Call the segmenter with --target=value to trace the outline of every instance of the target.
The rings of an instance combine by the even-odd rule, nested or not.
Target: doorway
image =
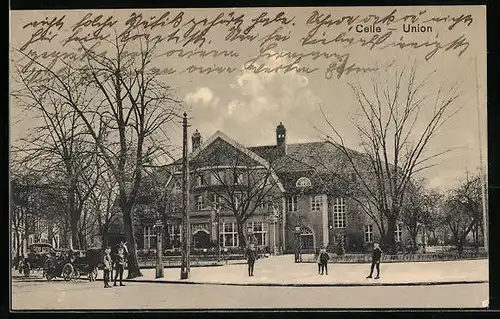
[[[204,230],[197,230],[193,235],[193,244],[194,248],[201,249],[210,248],[210,243],[211,243],[210,239],[210,235],[207,231],[203,229]]]

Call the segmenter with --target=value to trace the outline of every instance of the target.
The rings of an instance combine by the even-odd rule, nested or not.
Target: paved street
[[[294,255],[286,255],[258,260],[255,265],[255,276],[249,278],[245,264],[227,265],[219,267],[192,267],[189,282],[200,283],[255,284],[306,284],[313,285],[358,284],[407,284],[424,283],[475,282],[488,281],[488,259],[476,260],[446,261],[441,262],[381,263],[381,278],[377,280],[369,280],[365,278],[370,269],[370,264],[329,264],[329,276],[317,276],[317,265],[313,263],[294,263]],[[165,281],[180,281],[180,270],[176,268],[169,268],[164,270],[164,278],[155,279],[155,269],[142,269],[143,276],[137,279],[142,280]]]
[[[69,282],[58,281],[54,282],[34,281],[25,282],[13,280],[12,309],[90,309],[94,308],[105,309],[169,309],[210,308],[215,309],[232,308],[396,308],[481,307],[483,301],[488,298],[488,284],[479,284],[397,287],[374,286],[356,287],[252,287],[209,285],[195,285],[144,283],[129,283],[124,287],[116,287],[109,289],[102,289],[102,282],[73,281]]]

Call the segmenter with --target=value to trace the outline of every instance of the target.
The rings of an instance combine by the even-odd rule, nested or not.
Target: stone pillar
[[[282,242],[281,240],[282,248],[282,252],[284,252],[286,247],[286,227],[285,229],[286,223],[286,213],[287,215],[286,206],[286,198],[287,197],[283,196],[282,201],[282,221],[281,225],[282,233]]]
[[[211,240],[215,242],[217,239],[217,231],[216,226],[217,228],[216,222],[215,211],[211,211],[211,216],[210,220],[211,228]]]

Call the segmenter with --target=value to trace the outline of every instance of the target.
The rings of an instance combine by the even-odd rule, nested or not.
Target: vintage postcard
[[[11,310],[154,309],[205,309],[486,308],[489,299],[486,103],[486,6],[388,6],[380,7],[312,7],[10,11],[10,139]]]

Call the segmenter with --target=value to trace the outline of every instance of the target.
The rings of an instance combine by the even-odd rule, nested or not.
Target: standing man
[[[111,251],[110,247],[106,247],[105,250],[103,258],[104,270],[104,274],[103,278],[104,284],[104,288],[112,288],[109,284],[110,280],[110,273],[112,266],[112,261],[110,253]]]
[[[328,268],[329,254],[327,253],[325,248],[322,248],[320,251],[318,258],[318,274],[319,274],[323,275],[325,271],[327,276],[328,274]],[[321,274],[320,272],[321,270]]]
[[[248,274],[249,276],[253,276],[254,266],[256,258],[256,254],[254,246],[254,244],[250,244],[248,249],[247,250],[246,254],[248,266]]]
[[[380,263],[382,252],[380,248],[378,243],[374,243],[374,246],[372,256],[372,261],[370,274],[365,278],[372,278],[374,267],[376,267],[377,273],[375,279],[379,279],[380,269]]]
[[[114,286],[117,286],[117,282],[118,276],[120,281],[120,286],[125,286],[122,282],[125,263],[125,249],[122,242],[121,244],[120,242],[115,258],[115,271]]]

